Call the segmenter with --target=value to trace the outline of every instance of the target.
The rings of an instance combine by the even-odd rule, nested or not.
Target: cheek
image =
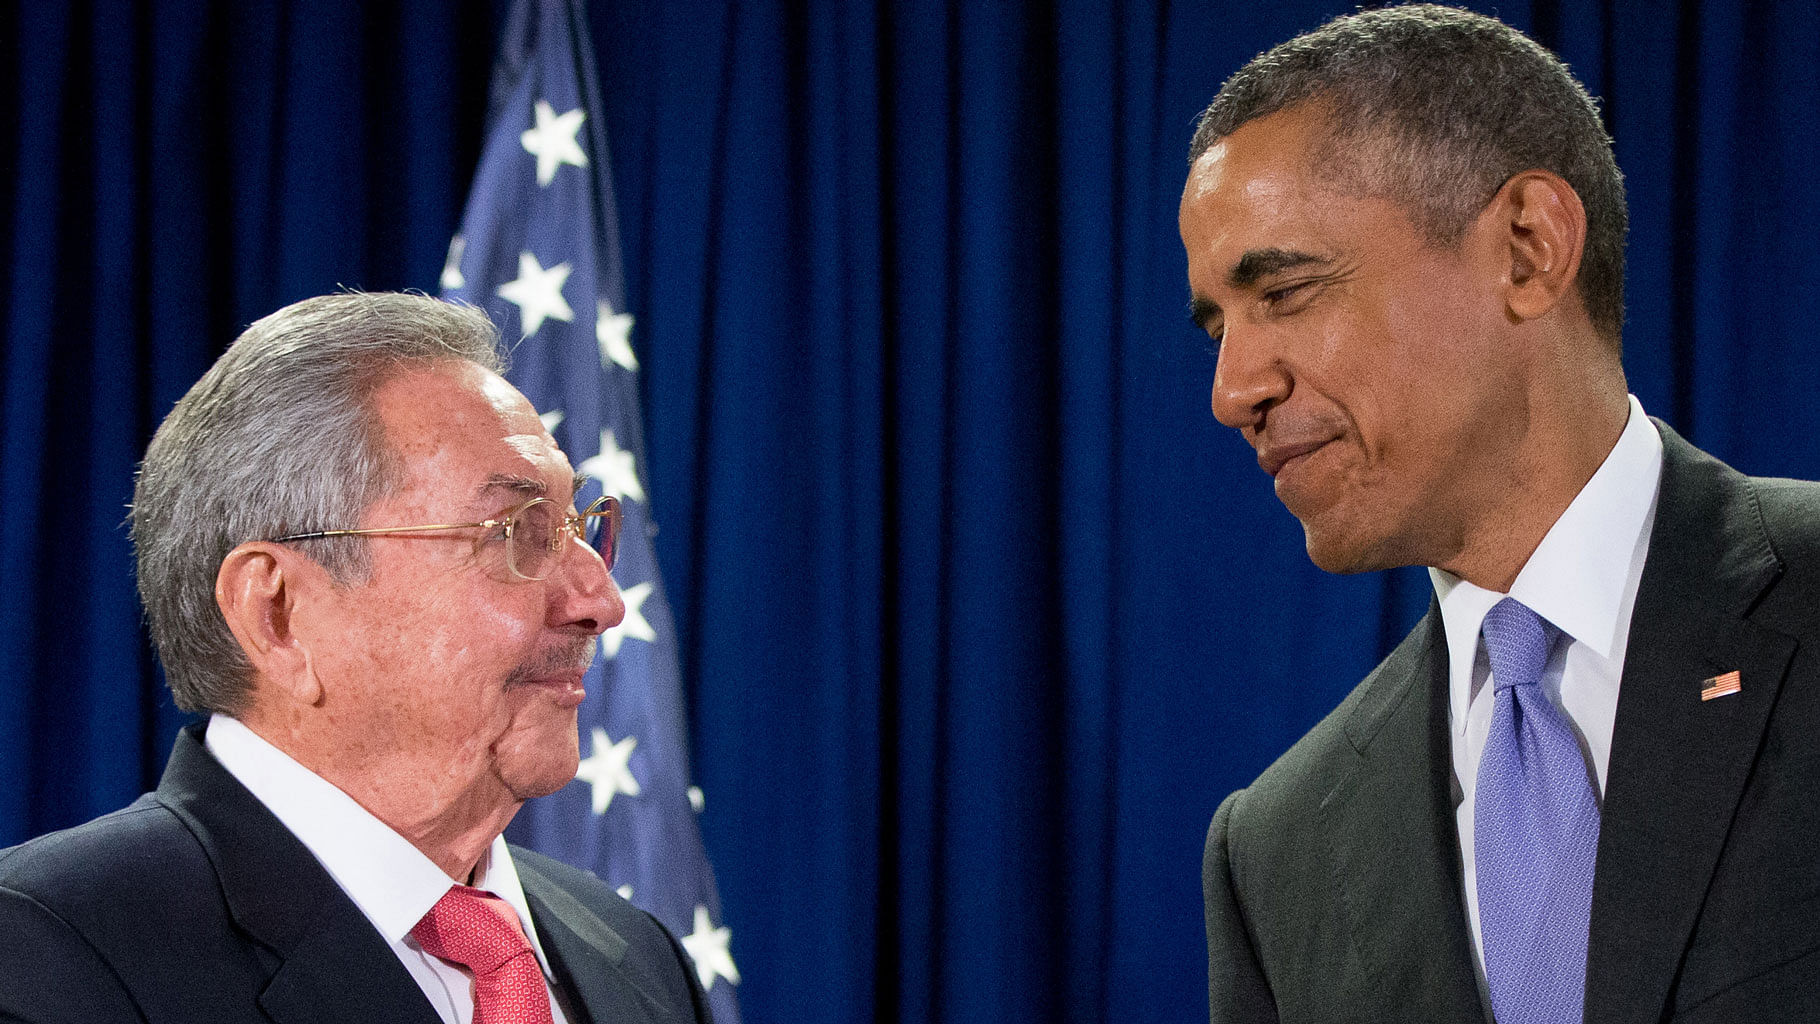
[[[1334,427],[1354,433],[1371,463],[1378,461],[1420,424],[1424,388],[1419,380],[1422,371],[1415,356],[1424,346],[1418,341],[1412,345],[1412,334],[1395,309],[1368,302],[1336,304],[1319,322],[1314,359],[1300,382],[1338,409],[1345,422]]]
[[[379,611],[354,614],[346,632],[329,646],[336,675],[369,694],[374,712],[439,734],[460,733],[508,716],[502,697],[504,679],[535,650],[536,618],[527,607],[443,589],[426,601],[405,595],[377,598],[371,606]]]
[[[1486,347],[1502,335],[1497,324],[1500,307],[1478,278],[1458,259],[1443,255],[1411,261],[1406,271],[1386,288],[1383,319],[1387,330],[1398,340],[1401,354],[1409,362],[1429,367],[1429,375],[1457,378],[1481,369]]]
[[[415,659],[424,670],[441,678],[439,684],[452,698],[486,707],[495,705],[507,676],[533,654],[538,633],[537,621],[528,607],[518,607],[516,602],[494,602],[458,599],[437,602],[441,606],[417,619],[417,630],[399,635],[404,659]]]
[[[1488,341],[1496,336],[1470,292],[1470,283],[1446,264],[1416,268],[1427,278],[1426,283],[1413,282],[1388,294],[1376,330],[1383,340],[1383,360],[1372,369],[1384,394],[1394,398],[1407,419],[1421,421],[1421,410],[1441,408],[1460,402],[1494,369],[1486,360]]]

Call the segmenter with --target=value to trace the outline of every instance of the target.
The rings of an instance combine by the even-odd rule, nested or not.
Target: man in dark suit
[[[1820,485],[1745,478],[1646,418],[1620,368],[1624,190],[1594,103],[1553,56],[1492,18],[1420,5],[1349,15],[1259,57],[1226,83],[1198,126],[1180,217],[1196,318],[1219,344],[1212,411],[1253,445],[1319,567],[1340,573],[1428,565],[1437,592],[1427,617],[1335,711],[1214,816],[1203,863],[1213,1021],[1772,1021],[1820,1019],[1820,565]]]
[[[625,611],[609,572],[618,507],[573,508],[579,480],[530,405],[500,376],[494,329],[481,313],[418,296],[343,294],[298,302],[251,326],[175,407],[149,446],[136,488],[132,527],[147,618],[177,704],[210,718],[181,732],[158,790],[104,818],[0,852],[0,1020],[94,1022],[674,1022],[707,1020],[703,996],[676,940],[594,877],[504,843],[501,832],[524,800],[560,788],[577,770],[576,710],[596,637]]]

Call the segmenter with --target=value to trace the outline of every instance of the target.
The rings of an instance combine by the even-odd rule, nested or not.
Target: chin
[[[1312,563],[1324,571],[1336,574],[1354,574],[1391,568],[1400,563],[1385,558],[1380,545],[1368,543],[1354,537],[1304,521],[1305,549]]]
[[[579,764],[579,746],[574,713],[569,713],[566,728],[525,730],[496,745],[497,771],[513,794],[522,800],[552,794],[574,780]]]
[[[525,799],[531,799],[549,795],[561,789],[575,778],[575,770],[573,766],[567,770],[534,776],[515,788],[516,794]]]
[[[517,765],[509,767],[502,766],[501,773],[514,795],[521,799],[530,799],[548,795],[557,791],[573,780],[580,761],[576,756],[563,760],[554,760],[545,764],[534,766]]]

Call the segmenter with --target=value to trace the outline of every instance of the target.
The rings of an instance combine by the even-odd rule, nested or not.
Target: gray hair
[[[1620,343],[1623,315],[1623,251],[1628,222],[1623,183],[1596,103],[1557,57],[1511,27],[1476,13],[1433,5],[1412,5],[1346,15],[1259,55],[1229,79],[1199,119],[1190,152],[1191,163],[1245,123],[1303,103],[1319,103],[1332,128],[1322,171],[1359,180],[1367,192],[1399,203],[1431,245],[1456,247],[1471,222],[1510,177],[1525,170],[1542,169],[1558,174],[1574,188],[1586,209],[1587,235],[1577,286],[1594,328],[1616,348]],[[1356,158],[1361,147],[1376,160]]]
[[[222,560],[237,544],[315,530],[353,527],[370,504],[399,486],[402,474],[369,404],[383,383],[414,366],[455,359],[502,371],[495,329],[483,312],[420,295],[347,293],[302,300],[253,323],[177,403],[153,437],[138,473],[130,519],[140,597],[176,704],[187,711],[242,712],[252,696],[251,668],[214,600],[215,583]],[[298,542],[339,584],[364,580],[371,567],[364,538],[339,537]]]

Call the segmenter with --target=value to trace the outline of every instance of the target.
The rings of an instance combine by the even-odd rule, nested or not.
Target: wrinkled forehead
[[[399,483],[398,497],[427,507],[446,508],[455,504],[489,513],[513,500],[542,494],[566,502],[573,488],[573,470],[528,399],[500,376],[471,362],[453,360],[403,372],[384,383],[373,396],[373,409]]]

